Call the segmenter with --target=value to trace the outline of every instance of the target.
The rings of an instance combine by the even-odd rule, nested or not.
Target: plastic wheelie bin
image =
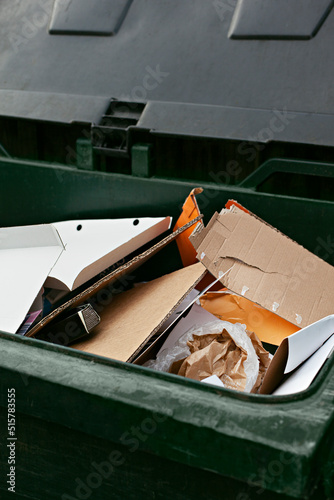
[[[200,0],[1,0],[0,13],[0,227],[79,219],[179,215],[182,203],[193,187],[200,185],[205,189],[198,202],[206,221],[232,197],[329,263],[334,264],[334,174],[333,151],[334,95],[332,90],[334,21],[331,1],[239,0],[204,1]],[[2,332],[0,336],[0,499],[37,500],[72,499],[176,499],[245,500],[332,499],[334,474],[334,359],[332,355],[308,390],[290,397],[250,395],[207,386],[177,376]],[[148,280],[182,266],[175,245],[171,244],[140,270]],[[8,400],[15,388],[16,443],[14,464],[10,464]],[[15,467],[15,493],[10,491],[11,465]]]

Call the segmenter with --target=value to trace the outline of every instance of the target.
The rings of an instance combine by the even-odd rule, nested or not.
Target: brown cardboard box
[[[92,334],[83,341],[72,346],[77,349],[123,361],[132,361],[147,342],[158,330],[188,294],[204,276],[206,270],[200,262],[164,276],[147,283],[142,284],[128,291],[115,296],[114,300],[100,314],[101,322],[94,330]]]
[[[334,300],[334,268],[253,214],[248,213],[233,205],[229,210],[223,209],[220,214],[216,212],[205,229],[202,224],[198,225],[190,238],[197,252],[197,257],[217,279],[221,273],[229,272],[220,280],[224,286],[234,292],[247,298],[296,325],[302,328],[332,313]]]

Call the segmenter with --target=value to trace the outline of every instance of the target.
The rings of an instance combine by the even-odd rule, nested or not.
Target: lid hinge
[[[94,152],[99,155],[117,157],[130,158],[129,130],[136,126],[145,107],[145,103],[138,103],[112,100],[106,113],[102,118],[100,124],[92,126],[91,133],[92,144]]]

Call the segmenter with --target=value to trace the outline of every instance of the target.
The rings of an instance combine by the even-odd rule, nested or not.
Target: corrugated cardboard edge
[[[286,337],[282,342],[276,352],[268,368],[259,391],[260,394],[271,394],[279,385],[283,379],[288,357],[288,351],[289,347],[288,340]]]
[[[182,210],[186,212],[186,214],[185,215],[190,218],[194,210],[197,210],[200,215],[200,209],[199,209],[196,197],[197,195],[202,193],[203,192],[203,188],[201,187],[197,187],[192,190],[184,202],[183,207],[182,205]],[[192,206],[188,211],[187,208],[187,203],[189,199],[191,199],[193,204],[193,208]],[[180,227],[176,224],[178,223],[177,221],[174,229],[178,229]],[[180,218],[182,216],[182,212],[181,214]]]
[[[171,332],[176,326],[180,320],[190,313],[191,309],[195,302],[195,300],[188,305],[186,307],[178,317],[163,331],[157,336],[154,340],[145,350],[132,360],[133,364],[143,365],[147,361],[152,358],[152,352],[154,352],[157,346],[161,344],[162,338],[164,343]],[[202,276],[186,294],[184,298],[190,293],[192,289],[196,287],[204,278],[210,275],[205,269],[204,275]],[[196,301],[209,289],[205,288],[196,298]],[[157,350],[154,355],[155,357],[158,351]],[[170,315],[166,318],[168,319]],[[179,300],[179,304],[181,303]]]
[[[156,334],[166,321],[174,312],[187,296],[196,286],[203,278],[207,273],[206,269],[202,264],[203,268],[203,273],[195,280],[193,284],[182,297],[175,305],[158,325],[154,329],[151,333],[132,355],[128,358],[127,362],[132,362],[138,355],[147,342]],[[143,355],[147,352],[145,351],[142,355]],[[193,265],[198,265],[197,263]],[[163,332],[161,335],[165,334]]]
[[[233,211],[236,213],[244,212],[256,219],[268,227],[275,231],[281,235],[285,238],[291,241],[300,247],[304,249],[313,255],[315,255],[297,242],[281,231],[264,220],[263,219],[252,212],[244,208],[241,204],[234,200],[230,200],[234,202],[230,205],[230,208],[226,208],[221,211],[221,215],[224,212]]]
[[[189,239],[193,245],[196,251],[199,247],[207,235],[211,228],[214,224],[216,220],[219,215],[216,211],[205,228],[202,222],[196,225],[196,226]]]
[[[232,207],[233,205],[237,207],[243,211],[247,213],[251,214],[251,212],[238,202],[237,201],[233,199],[229,199],[225,205],[225,208],[228,209]],[[252,215],[254,215],[253,213]]]
[[[42,329],[46,325],[64,311],[72,307],[79,305],[113,282],[119,279],[127,273],[136,269],[172,241],[180,234],[188,228],[202,220],[203,216],[202,215],[172,233],[152,247],[141,254],[135,257],[128,263],[115,270],[94,284],[56,309],[44,318],[33,328],[27,333],[26,337],[32,337]]]
[[[294,240],[255,214],[244,207],[238,202],[235,200],[229,200],[226,204],[227,208],[222,209],[220,213],[217,212],[216,211],[205,228],[202,224],[197,225],[189,239],[192,243],[195,249],[197,250],[216,220],[218,216],[225,212],[229,212],[233,211],[237,213],[243,212],[248,214],[275,231],[294,243],[303,248],[305,248]]]

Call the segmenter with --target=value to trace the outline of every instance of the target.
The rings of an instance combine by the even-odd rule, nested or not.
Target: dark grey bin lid
[[[160,133],[189,135],[267,141],[265,129],[275,124],[278,140],[323,145],[333,145],[334,105],[334,59],[331,54],[334,43],[334,24],[333,1],[326,0],[93,0],[1,0],[0,8],[0,116],[15,116],[48,121],[69,122],[98,122],[111,98],[123,101],[148,103],[138,125]],[[275,119],[279,112],[284,120]]]

